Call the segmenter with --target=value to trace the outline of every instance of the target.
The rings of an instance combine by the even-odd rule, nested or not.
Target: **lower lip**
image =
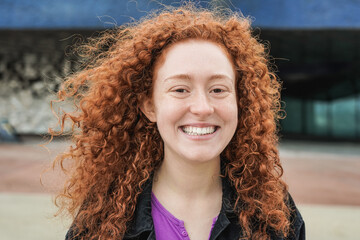
[[[182,133],[188,138],[192,140],[207,140],[213,138],[218,132],[220,128],[218,127],[215,132],[211,133],[212,134],[198,135],[190,135],[186,133],[180,128],[179,129],[180,132]]]

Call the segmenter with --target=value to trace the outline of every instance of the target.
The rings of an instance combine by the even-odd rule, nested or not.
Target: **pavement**
[[[360,143],[322,143],[284,140],[280,145],[280,156],[284,169],[284,180],[288,183],[290,191],[306,223],[307,239],[332,240],[338,239],[345,240],[360,240]],[[59,171],[48,170],[52,161],[57,154],[65,150],[69,146],[67,142],[56,140],[44,148],[39,145],[46,142],[36,137],[35,139],[26,139],[22,144],[0,144],[0,240],[16,240],[20,239],[35,240],[57,240],[64,239],[67,230],[72,220],[65,217],[53,217],[57,210],[53,203],[54,193],[61,187],[63,176]],[[40,175],[42,179],[40,183]]]

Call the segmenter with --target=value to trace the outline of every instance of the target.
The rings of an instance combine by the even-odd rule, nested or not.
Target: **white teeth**
[[[201,135],[212,134],[217,129],[214,127],[206,127],[202,128],[189,126],[184,126],[186,127],[182,127],[182,130],[186,133],[190,135]]]

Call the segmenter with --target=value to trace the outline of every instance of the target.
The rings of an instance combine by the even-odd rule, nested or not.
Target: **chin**
[[[188,159],[189,162],[200,163],[205,163],[219,160],[220,159],[220,155],[210,155],[204,156],[204,154],[200,154],[198,155],[184,156],[185,159]]]

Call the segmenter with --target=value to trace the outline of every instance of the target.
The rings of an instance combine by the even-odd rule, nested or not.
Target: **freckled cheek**
[[[181,120],[185,113],[185,109],[184,104],[177,104],[172,102],[168,102],[168,103],[161,106],[158,106],[157,113],[157,123],[159,128],[173,128],[171,127],[177,126],[178,122]]]
[[[237,126],[238,120],[238,115],[236,110],[238,109],[229,109],[230,110],[223,114],[224,116],[225,121],[229,124],[236,126]]]
[[[229,122],[230,121],[237,123],[238,115],[238,108],[236,102],[229,101],[227,102],[221,105],[221,106],[217,108],[219,113],[225,121]]]
[[[224,115],[223,113],[226,129],[229,133],[228,137],[231,138],[232,138],[237,128],[238,124],[238,111],[237,107],[232,106],[228,106],[230,107],[224,108]]]

